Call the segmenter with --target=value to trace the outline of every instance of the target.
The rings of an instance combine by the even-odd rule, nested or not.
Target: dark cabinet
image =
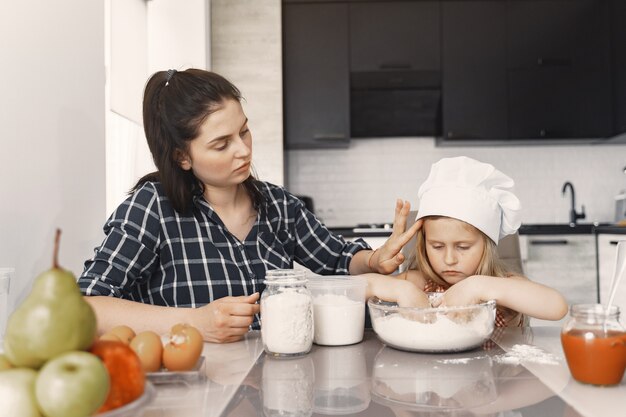
[[[505,66],[506,40],[503,35],[506,31],[505,20],[506,13],[505,2],[487,1],[447,1],[442,3],[442,21],[443,101],[442,105],[443,123],[443,134],[446,139],[503,139],[507,137],[507,83]]]
[[[614,65],[613,70],[613,74],[614,86],[613,90],[614,118],[614,134],[621,134],[626,133],[626,1],[622,0],[612,0],[610,13],[612,20],[612,37],[611,41],[612,49],[612,57]]]
[[[350,42],[350,71],[407,70],[431,70],[440,68],[440,6],[438,1],[419,1],[415,2],[399,1],[386,1],[382,2],[350,2],[349,22]]]
[[[532,0],[520,1],[508,0],[507,5],[507,44],[508,113],[509,139],[544,138],[593,138],[610,136],[612,131],[610,67],[610,41],[608,21],[608,5],[607,1],[587,0]]]
[[[626,130],[626,0],[420,0],[408,1],[380,0],[284,0],[283,5],[283,58],[285,147],[289,149],[347,148],[352,137],[436,136],[449,143],[479,141],[504,143],[508,141],[587,139],[594,142]]]
[[[612,132],[609,13],[607,1],[593,0],[553,0],[463,1],[442,1],[443,106],[444,140],[481,139],[556,139],[609,137]]]
[[[349,86],[348,5],[344,3],[331,3],[309,4],[288,3],[283,5],[283,32],[284,72],[283,83],[284,93],[285,147],[289,149],[346,148],[350,144]]]

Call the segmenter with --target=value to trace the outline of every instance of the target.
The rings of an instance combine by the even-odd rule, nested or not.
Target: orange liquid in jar
[[[621,382],[626,366],[626,333],[617,331],[587,330],[573,330],[561,334],[561,342],[570,371],[575,379],[580,382],[597,385],[615,385]]]

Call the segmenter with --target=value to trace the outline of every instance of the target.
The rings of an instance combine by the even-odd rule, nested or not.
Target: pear
[[[75,350],[85,350],[91,346],[96,334],[96,317],[92,308],[83,298],[73,274],[59,266],[57,261],[61,231],[57,229],[56,234],[52,268],[42,273],[35,279],[32,290],[25,300],[15,311],[8,320],[4,343],[5,355],[14,366],[38,369],[48,360],[65,352]]]

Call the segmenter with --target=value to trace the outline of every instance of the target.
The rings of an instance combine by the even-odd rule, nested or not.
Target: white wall
[[[404,198],[416,206],[418,188],[427,177],[431,164],[443,157],[465,155],[493,164],[515,180],[517,194],[523,204],[523,223],[568,223],[569,217],[570,197],[561,195],[562,184],[569,179],[575,187],[577,210],[584,203],[587,217],[584,221],[612,221],[614,214],[614,195],[626,187],[626,177],[621,172],[626,163],[626,145],[527,146],[453,147],[436,147],[433,138],[354,139],[347,150],[335,150],[289,151],[286,155],[288,163],[288,185],[291,192],[313,196],[318,216],[329,226],[347,226],[359,223],[373,223],[392,222],[395,198]]]
[[[240,89],[245,99],[243,107],[248,118],[253,140],[253,165],[260,179],[281,185],[284,181],[282,102],[282,81],[281,0],[211,0],[211,68],[231,81]]]
[[[118,0],[105,0],[108,10],[105,39],[111,39],[110,46],[106,46],[106,63],[110,70],[108,89],[110,93],[108,111],[106,116],[107,188],[107,213],[111,213],[127,196],[129,190],[139,178],[155,169],[142,127],[142,104],[144,87],[150,75],[157,71],[171,69],[183,70],[191,67],[210,69],[210,38],[209,34],[210,0]]]
[[[100,1],[66,0],[29,0],[31,1],[5,3],[0,18],[1,55],[0,62],[0,267],[16,267],[16,276],[11,285],[10,305],[25,296],[34,277],[51,266],[54,231],[59,226],[63,231],[60,254],[60,264],[77,275],[81,272],[84,260],[91,256],[93,249],[102,238],[101,229],[105,218],[104,67],[104,4]]]

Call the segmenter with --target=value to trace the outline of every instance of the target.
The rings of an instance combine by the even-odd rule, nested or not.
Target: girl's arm
[[[559,292],[552,288],[529,280],[522,276],[500,277],[478,275],[467,278],[455,284],[446,291],[441,300],[442,305],[464,305],[480,303],[492,299],[499,305],[531,317],[546,320],[559,320],[566,315],[568,308],[567,302]]]
[[[371,273],[360,275],[367,280],[367,284],[366,299],[375,296],[382,300],[387,301],[395,302],[402,307],[430,307],[430,303],[426,294],[415,285],[409,281],[399,279],[385,275]]]

